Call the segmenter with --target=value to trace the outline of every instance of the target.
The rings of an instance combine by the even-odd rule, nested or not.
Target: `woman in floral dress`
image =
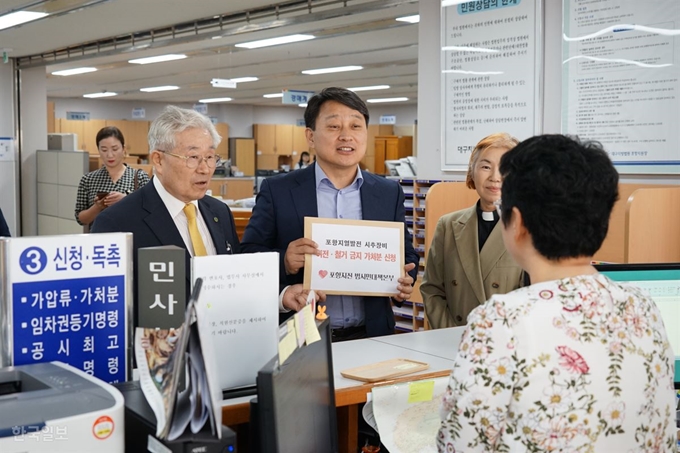
[[[503,156],[500,169],[503,176],[503,196],[499,204],[505,246],[519,265],[531,275],[532,285],[504,295],[496,295],[471,313],[442,404],[442,424],[436,441],[440,452],[672,452],[675,444],[673,373],[674,358],[658,308],[648,294],[631,285],[615,282],[600,274],[590,264],[607,233],[610,214],[618,195],[618,175],[605,151],[596,143],[584,143],[558,134],[529,138]]]

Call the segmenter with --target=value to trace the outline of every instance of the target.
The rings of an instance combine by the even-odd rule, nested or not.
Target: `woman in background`
[[[96,138],[97,147],[104,166],[99,169],[84,175],[79,184],[75,209],[75,217],[80,225],[90,225],[99,213],[107,207],[117,203],[126,195],[149,182],[149,176],[142,170],[135,170],[124,164],[125,152],[124,146],[125,142],[122,132],[117,127],[105,127],[98,132]]]
[[[299,162],[295,165],[294,170],[301,169],[308,167],[311,163],[310,155],[307,151],[303,151],[301,154]]]
[[[526,140],[503,156],[500,169],[503,177],[503,195],[500,207],[502,234],[508,252],[531,275],[532,285],[492,298],[470,314],[443,400],[442,423],[437,440],[439,452],[672,452],[675,447],[673,371],[674,358],[659,311],[650,296],[635,286],[611,280],[597,272],[590,262],[607,235],[611,210],[618,197],[618,174],[605,151],[596,143],[582,143],[561,135],[543,135]]]
[[[512,259],[503,246],[498,214],[494,204],[501,196],[501,179],[499,169],[501,157],[519,142],[507,133],[496,133],[483,138],[472,151],[466,181],[467,187],[477,191],[480,198],[474,206],[442,216],[438,221],[426,263],[424,277],[420,288],[429,323],[434,328],[441,328],[465,325],[468,315],[474,308],[483,303],[494,294],[506,293],[520,287],[523,280],[522,270]]]

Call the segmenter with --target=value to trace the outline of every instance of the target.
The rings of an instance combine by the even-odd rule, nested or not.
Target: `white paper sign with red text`
[[[319,255],[307,255],[305,261],[304,288],[318,290],[331,294],[378,296],[389,296],[397,294],[398,279],[404,274],[404,224],[400,222],[388,222],[305,217],[305,236],[318,244]]]

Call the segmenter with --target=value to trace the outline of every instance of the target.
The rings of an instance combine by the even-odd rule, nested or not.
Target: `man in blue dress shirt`
[[[310,148],[317,156],[316,162],[304,169],[264,180],[257,198],[257,202],[241,242],[242,252],[278,251],[280,255],[280,283],[283,287],[303,282],[305,254],[318,254],[317,246],[312,240],[304,238],[304,216],[314,217],[404,222],[404,194],[398,183],[360,170],[359,163],[365,155],[368,136],[368,110],[365,104],[354,92],[341,88],[326,88],[310,100],[305,112],[306,136]],[[326,298],[327,313],[330,318],[334,341],[393,334],[395,322],[389,297],[330,296]],[[411,236],[404,224],[405,276],[400,279],[392,300],[399,304],[410,297],[419,258],[413,248]],[[282,321],[303,305],[280,305]]]

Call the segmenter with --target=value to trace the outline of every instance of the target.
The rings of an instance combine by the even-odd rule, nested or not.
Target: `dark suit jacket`
[[[282,286],[302,283],[304,274],[303,268],[296,275],[286,275],[284,263],[285,252],[289,243],[304,236],[304,217],[318,217],[315,172],[316,163],[306,168],[283,175],[265,179],[262,183],[252,215],[244,234],[241,246],[243,252],[249,253],[254,252],[277,251],[280,256],[280,282]],[[404,195],[399,183],[362,171],[364,181],[360,190],[363,220],[369,220],[405,222]],[[393,333],[395,322],[389,298],[383,297],[366,297],[365,302],[366,329],[368,336],[379,336]],[[410,273],[415,282],[419,257],[412,246],[412,237],[405,226],[405,263],[416,263],[416,268]]]
[[[0,211],[0,237],[9,237],[11,236],[10,231],[3,214],[1,208]]]
[[[175,224],[152,182],[150,182],[112,206],[103,211],[96,217],[91,232],[95,233],[118,232],[133,232],[133,257],[135,273],[137,268],[137,252],[138,248],[171,245],[175,245],[182,248],[187,248]],[[199,210],[205,221],[218,254],[236,253],[240,251],[239,241],[231,211],[222,201],[207,196],[198,200]],[[187,250],[186,255],[187,291],[187,302],[189,297],[190,256]],[[135,287],[134,296],[136,302],[137,292],[137,281],[135,277]],[[227,251],[230,245],[231,252]]]

